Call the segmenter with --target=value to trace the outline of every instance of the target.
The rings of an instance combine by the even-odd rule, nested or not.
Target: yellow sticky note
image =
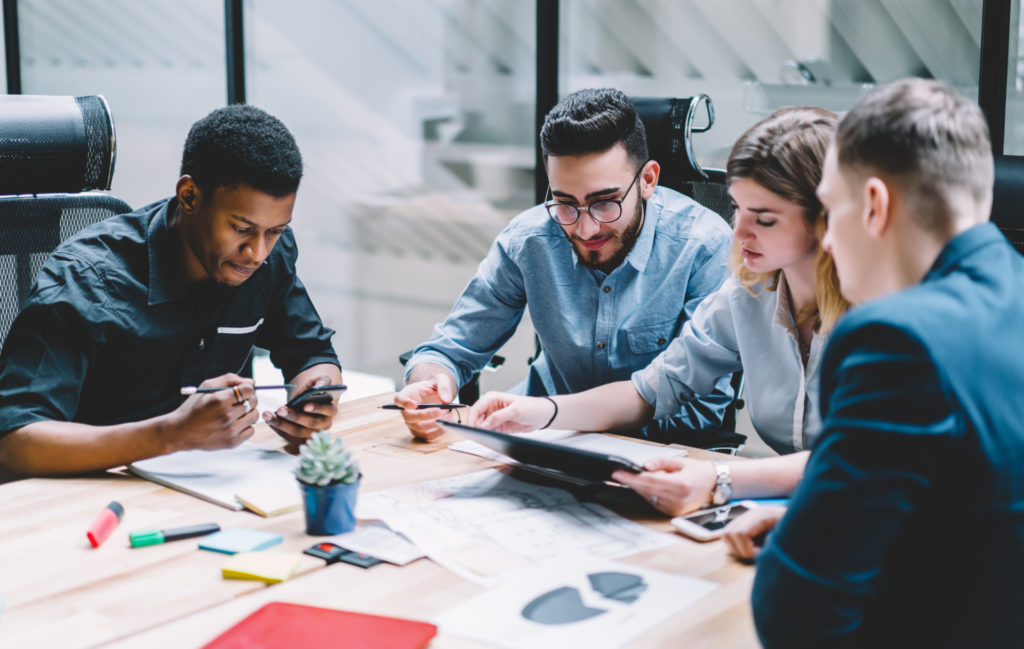
[[[301,558],[300,553],[271,552],[261,551],[259,552],[241,552],[234,555],[222,565],[222,574],[224,578],[255,580],[262,581],[266,583],[279,583],[289,578],[296,568]]]
[[[299,510],[302,506],[302,495],[296,482],[293,478],[286,484],[271,483],[248,487],[237,492],[235,496],[240,503],[248,509],[264,517],[274,516]]]

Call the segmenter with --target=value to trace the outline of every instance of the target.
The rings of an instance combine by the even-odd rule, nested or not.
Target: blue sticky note
[[[283,538],[280,534],[263,531],[237,527],[221,531],[204,537],[199,543],[199,548],[207,550],[229,554],[262,550],[282,542]]]

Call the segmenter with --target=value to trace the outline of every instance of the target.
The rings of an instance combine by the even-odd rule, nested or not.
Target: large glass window
[[[402,379],[397,355],[429,337],[433,324],[443,319],[495,237],[515,213],[532,204],[534,152],[535,12],[533,0],[391,0],[380,2],[326,0],[285,3],[268,0],[250,0],[244,4],[248,101],[278,115],[295,133],[306,162],[306,174],[295,210],[294,227],[300,247],[299,271],[325,321],[339,332],[334,341],[346,366]],[[508,370],[484,378],[483,387],[504,387],[523,378],[525,366],[520,360]],[[504,354],[523,359],[532,351],[532,333],[523,327]]]
[[[716,125],[706,133],[693,135],[695,152],[702,165],[723,168],[733,141],[748,127],[780,107],[805,104],[845,111],[874,85],[909,76],[933,77],[950,82],[968,97],[977,98],[982,0],[668,0],[564,0],[562,4],[560,93],[564,94],[583,87],[611,85],[637,96],[688,96],[704,92],[712,98],[717,116]]]
[[[7,64],[0,66],[0,88],[6,93],[7,91]],[[4,29],[0,29],[0,51],[6,52],[6,37]]]
[[[1021,17],[1020,0],[1014,0],[1011,5],[1010,36],[1006,92],[1007,96],[1004,141],[1004,153],[1010,155],[1024,155],[1024,50],[1020,47],[1024,38],[1024,21]]]
[[[226,101],[226,81],[223,3],[206,0],[178,0],[172,3],[156,0],[18,0],[23,94],[104,95],[110,106],[117,134],[117,159],[111,192],[136,207],[172,194],[178,175],[182,147],[190,124]]]
[[[247,99],[281,117],[297,136],[308,168],[296,208],[295,229],[301,246],[300,271],[327,323],[339,331],[336,342],[347,366],[401,379],[396,355],[428,337],[432,325],[442,319],[496,235],[514,214],[533,203],[536,0],[298,0],[294,2],[244,1]],[[701,164],[721,169],[736,136],[753,123],[783,105],[814,104],[842,112],[876,84],[911,75],[944,79],[970,98],[977,94],[983,0],[564,0],[560,3],[560,95],[587,86],[614,86],[636,96],[711,95],[718,119],[710,132],[694,134],[694,147]],[[210,0],[19,0],[22,82],[25,94],[103,94],[111,106],[118,134],[118,160],[112,191],[135,206],[171,194],[189,124],[226,101],[224,3]],[[1024,31],[1014,0],[1005,151],[1024,155],[1024,62],[1018,44]],[[527,326],[505,347],[512,367],[485,379],[484,387],[504,388],[523,377],[523,360],[533,352],[533,336]]]

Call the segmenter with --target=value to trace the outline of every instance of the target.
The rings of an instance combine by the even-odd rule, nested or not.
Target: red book
[[[289,647],[309,649],[423,649],[437,633],[436,625],[423,622],[287,603],[271,602],[263,606],[205,645],[202,649],[279,649]]]

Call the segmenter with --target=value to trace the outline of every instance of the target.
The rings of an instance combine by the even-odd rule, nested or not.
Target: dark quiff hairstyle
[[[637,168],[648,161],[648,150],[645,129],[630,99],[621,91],[609,88],[579,90],[565,97],[546,115],[540,134],[540,145],[546,162],[549,156],[575,156],[605,152],[620,142]]]
[[[201,190],[209,192],[221,187],[244,183],[261,192],[280,198],[297,192],[303,172],[302,158],[293,136],[280,120],[259,108],[244,104],[236,104],[215,110],[192,125],[187,137],[182,158],[180,174],[190,176]]]
[[[839,167],[865,176],[876,175],[899,186],[913,205],[912,214],[920,226],[935,232],[947,233],[952,226],[955,215],[951,213],[950,191],[966,190],[985,215],[990,210],[993,184],[993,159],[987,123],[978,105],[960,95],[947,83],[917,78],[910,78],[893,82],[874,91],[854,106],[840,122],[835,139]]]

